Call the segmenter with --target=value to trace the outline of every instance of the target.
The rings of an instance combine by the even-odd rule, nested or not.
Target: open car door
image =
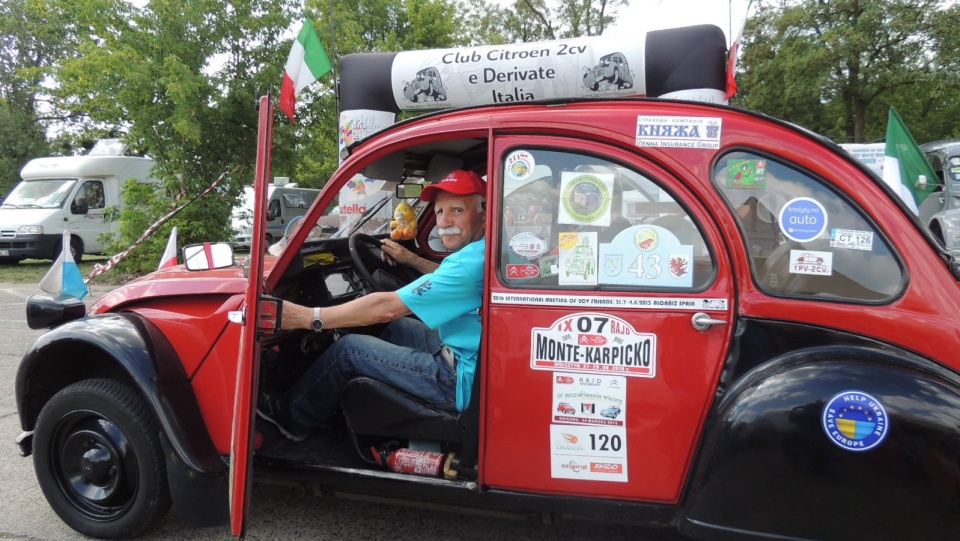
[[[263,260],[265,252],[267,188],[270,170],[273,120],[274,109],[271,95],[259,99],[258,142],[254,188],[255,192],[252,242],[247,264],[249,269],[235,391],[235,407],[233,419],[230,470],[230,509],[232,535],[244,536],[249,505],[249,494],[252,481],[252,453],[260,354],[260,332],[276,332],[280,319],[280,301],[275,299],[262,299],[263,269]],[[260,328],[262,318],[264,329]]]

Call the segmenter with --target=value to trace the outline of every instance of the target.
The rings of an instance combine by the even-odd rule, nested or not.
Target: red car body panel
[[[934,305],[925,298],[956,299],[958,286],[935,254],[910,230],[914,225],[880,188],[858,182],[849,195],[885,223],[897,250],[913,265],[924,264],[925,272],[909,272],[912,282],[899,301],[875,307],[806,301],[798,308],[796,301],[772,297],[760,291],[753,282],[739,232],[733,222],[721,219],[727,210],[710,185],[712,154],[696,150],[644,148],[655,171],[678,178],[702,180],[692,197],[706,202],[706,211],[713,210],[711,222],[722,227],[709,240],[717,246],[729,245],[723,252],[732,254],[732,275],[737,276],[738,314],[769,318],[782,318],[831,327],[881,339],[888,335],[891,324],[902,330],[901,338],[911,350],[939,359],[952,359],[939,337],[942,329],[960,317],[960,306],[950,303]],[[619,106],[599,105],[561,122],[552,122],[539,106],[519,107],[495,118],[474,110],[394,132],[378,140],[372,155],[385,155],[416,138],[484,136],[492,129],[509,134],[512,126],[529,127],[530,109],[539,116],[537,126],[545,133],[584,137],[629,148],[633,143],[635,116],[618,114]],[[199,276],[179,268],[160,272],[107,295],[91,308],[91,314],[121,308],[135,298],[139,306],[149,306],[149,299],[216,293],[239,295],[247,284],[237,268],[208,271]],[[759,132],[753,117],[733,112],[724,116],[724,146],[768,146],[773,139],[799,163],[815,173],[831,178],[855,177],[864,173],[839,156],[816,154],[820,148],[788,127],[766,123]],[[230,382],[236,367],[221,366],[221,362],[232,363],[235,333],[227,332],[212,350],[196,352],[196,347],[178,347],[188,372],[209,381],[196,371],[214,349],[219,362],[203,365],[214,374],[212,381]],[[229,447],[224,428],[232,418],[232,404],[220,393],[206,392],[194,382],[207,424],[218,450],[225,452]],[[684,456],[671,475],[672,486],[654,491],[658,500],[675,501],[680,491],[679,481],[687,470],[694,441],[686,440],[683,451],[672,447],[665,456]],[[509,324],[515,316],[532,323],[550,318],[529,319],[528,314],[509,311],[489,321],[494,336],[510,336],[506,343],[529,343],[529,337],[511,336],[517,329]],[[289,250],[276,259],[266,258],[268,287],[276,284],[295,252]],[[322,192],[306,220],[316,219],[338,193],[333,181]],[[715,383],[719,368],[719,358],[709,367],[699,367],[701,399],[706,396],[705,390]],[[219,310],[225,318],[203,335],[208,336],[224,331],[226,311],[237,309],[236,298]],[[665,103],[647,114],[682,114],[683,104]],[[364,144],[340,168],[339,178],[349,177],[352,163],[363,154]],[[690,405],[699,412],[694,430],[698,430],[710,402],[701,400]],[[531,428],[510,425],[517,421],[498,418],[493,425],[504,428],[504,433]],[[497,472],[496,467],[483,471],[497,479],[518,479],[513,471]],[[170,325],[194,326],[199,320],[185,320]],[[522,487],[522,481],[504,482],[504,486]],[[211,343],[182,338],[184,344]],[[898,232],[911,233],[907,239],[898,239]],[[428,228],[420,228],[421,244],[425,244],[423,237]],[[493,282],[491,291],[506,291]],[[178,309],[190,311],[191,303],[185,303]],[[502,392],[506,397],[518,390],[512,388]],[[519,363],[502,359],[505,367]],[[206,311],[197,305],[197,318]],[[492,177],[497,174],[496,166],[491,166]],[[169,335],[180,341],[178,332]],[[671,391],[665,388],[660,400]],[[953,367],[960,368],[960,362],[954,360]],[[277,273],[269,268],[275,262]],[[732,296],[732,287],[725,295]]]
[[[936,242],[879,181],[838,148],[793,126],[735,109],[657,100],[621,100],[470,108],[419,118],[392,127],[355,146],[304,217],[304,224],[317,221],[356,173],[390,155],[468,139],[483,149],[488,186],[485,275],[482,322],[477,479],[462,501],[475,502],[492,494],[520,495],[566,505],[597,502],[667,511],[663,522],[684,522],[699,539],[718,531],[815,538],[824,533],[806,518],[793,516],[790,486],[822,488],[811,508],[827,513],[847,484],[830,489],[840,471],[857,471],[846,482],[890,480],[891,493],[910,495],[911,477],[902,471],[915,455],[891,458],[911,445],[890,444],[874,455],[835,448],[819,423],[824,404],[850,383],[880,396],[900,426],[942,435],[945,448],[960,440],[952,417],[929,414],[916,423],[919,390],[897,395],[896,374],[904,374],[902,384],[942,388],[943,404],[960,404],[960,332],[960,285]],[[506,275],[510,243],[516,232],[507,228],[507,156],[518,148],[600,158],[650,178],[679,205],[702,237],[709,261],[690,259],[695,275],[707,278],[688,287],[541,285]],[[263,256],[263,281],[257,279],[264,222],[259,220],[249,284],[240,267],[192,273],[179,268],[160,271],[107,294],[93,305],[87,315],[132,311],[153,323],[170,343],[190,381],[206,431],[220,456],[231,455],[233,534],[242,534],[248,497],[260,347],[251,324],[258,295],[273,294],[296,269],[310,229],[298,228],[279,257]],[[877,297],[848,299],[845,281],[835,289],[776,290],[781,283],[806,277],[761,265],[718,171],[738,152],[776,161],[826,190],[875,233],[876,249],[823,248],[832,255],[885,256],[882,276],[896,276],[897,283],[866,289]],[[716,119],[723,126],[718,148],[641,146],[637,123],[644,118]],[[565,335],[597,347],[634,338],[653,350],[635,365],[604,366],[546,354],[550,337]],[[771,511],[710,514],[735,498],[715,486],[725,484],[753,489],[757,510],[771,498],[758,493],[767,488],[786,498]],[[438,260],[444,256],[429,248],[434,219],[429,212],[419,218],[418,253]],[[763,457],[778,460],[781,487],[751,466]],[[960,478],[954,461],[929,466],[932,477]],[[912,437],[904,430],[889,437],[924,448],[939,436]],[[601,419],[595,401],[617,404],[619,416]],[[924,494],[955,514],[957,497]],[[228,313],[247,309],[246,327],[227,322]],[[956,520],[936,515],[928,522],[953,532]],[[830,258],[815,254],[829,273],[834,271]],[[779,239],[777,249],[789,254],[790,242]],[[569,384],[576,399],[558,397]],[[589,418],[579,425],[557,415]],[[828,207],[831,217],[843,216],[838,207]],[[810,475],[807,460],[822,468]],[[813,239],[828,242],[826,232]]]

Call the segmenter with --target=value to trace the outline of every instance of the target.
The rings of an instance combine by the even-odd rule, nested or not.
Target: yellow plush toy
[[[417,224],[413,208],[405,202],[401,201],[394,210],[394,220],[389,223],[392,229],[390,237],[395,240],[406,240],[415,238],[417,231]]]

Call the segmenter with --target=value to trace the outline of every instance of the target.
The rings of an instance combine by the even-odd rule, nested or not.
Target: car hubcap
[[[138,484],[138,473],[135,453],[131,444],[124,433],[110,420],[92,412],[73,412],[62,419],[53,442],[54,448],[51,454],[61,490],[78,511],[93,519],[102,520],[111,519],[123,514],[132,503]]]

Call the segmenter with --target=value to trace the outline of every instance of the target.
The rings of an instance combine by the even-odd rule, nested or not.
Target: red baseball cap
[[[486,196],[486,183],[475,173],[471,171],[461,170],[454,170],[438,182],[432,184],[426,187],[421,191],[420,198],[425,201],[433,201],[439,190],[454,194],[461,195],[477,194]]]

